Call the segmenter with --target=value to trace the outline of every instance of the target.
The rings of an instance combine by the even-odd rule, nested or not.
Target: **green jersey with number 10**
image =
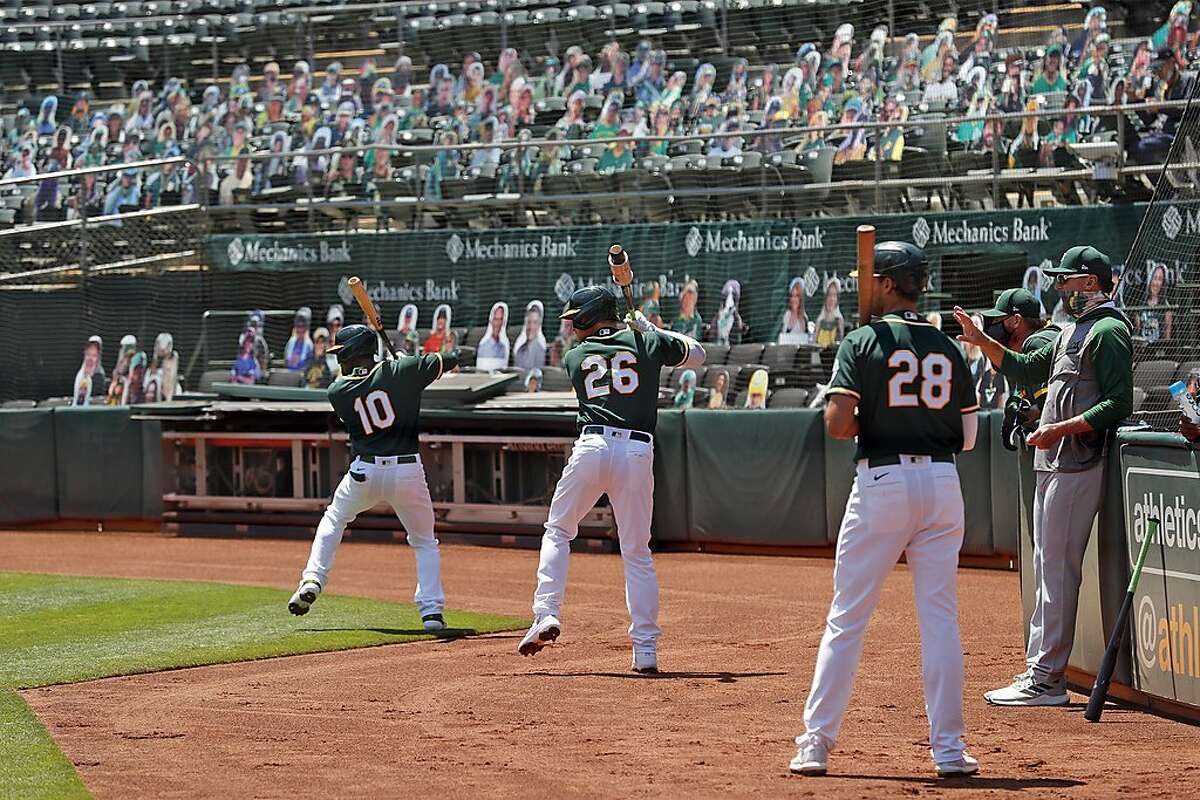
[[[643,333],[624,329],[602,328],[570,351],[564,359],[564,366],[571,380],[579,402],[578,423],[580,428],[589,424],[604,425],[654,434],[657,417],[658,386],[661,367],[678,367],[687,357],[687,348],[682,341],[657,332]]]
[[[979,406],[971,376],[962,352],[953,340],[912,311],[890,313],[849,333],[839,346],[828,394],[848,394],[858,399],[859,432],[856,459],[898,455],[951,455],[963,450],[962,414],[976,411]]]
[[[422,392],[430,384],[458,363],[453,354],[431,354],[418,357],[404,356],[375,364],[369,369],[360,369],[338,378],[328,389],[328,399],[349,434],[352,452],[356,456],[390,456],[414,454],[418,452],[418,429]]]

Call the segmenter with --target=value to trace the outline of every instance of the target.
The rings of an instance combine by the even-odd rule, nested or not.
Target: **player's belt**
[[[932,462],[939,463],[954,463],[955,460],[953,455],[933,455],[929,456],[913,455],[898,455],[880,456],[867,459],[867,467],[874,468],[888,466],[895,466],[904,463],[918,463],[922,460],[927,459]]]
[[[363,455],[358,457],[362,462],[380,465],[391,465],[410,464],[417,463],[418,459],[417,455],[387,456],[379,456]]]
[[[653,438],[648,434],[638,431],[595,425],[588,425],[581,428],[581,434],[587,435],[592,434],[605,436],[609,436],[613,438],[626,438],[630,440],[650,444]]]

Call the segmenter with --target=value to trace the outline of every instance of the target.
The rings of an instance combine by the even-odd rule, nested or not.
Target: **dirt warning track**
[[[1200,729],[1135,712],[1110,710],[1098,726],[1082,720],[1082,696],[1068,709],[994,709],[983,704],[981,692],[1008,680],[1022,665],[1017,575],[981,570],[960,571],[960,618],[966,655],[968,746],[984,767],[979,778],[937,784],[931,777],[920,683],[920,651],[909,577],[903,566],[890,577],[868,635],[852,706],[827,779],[804,779],[787,774],[830,593],[832,561],[813,559],[670,554],[657,556],[663,607],[659,678],[631,674],[619,556],[573,555],[561,643],[528,660],[516,655],[517,633],[199,668],[28,691],[24,695],[97,797],[243,797],[366,796],[480,797],[955,796],[1107,797],[1130,792],[1144,798],[1176,796],[1200,789]],[[307,542],[182,539],[152,535],[38,533],[0,533],[5,569],[123,577],[212,580],[293,587],[307,552]],[[527,615],[537,562],[534,551],[444,547],[442,567],[451,607]],[[411,555],[403,546],[347,543],[340,549],[330,592],[407,600],[414,580]],[[320,605],[299,624],[321,626]]]

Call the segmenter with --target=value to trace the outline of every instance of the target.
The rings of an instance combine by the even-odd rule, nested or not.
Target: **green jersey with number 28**
[[[965,358],[953,340],[912,311],[890,313],[848,334],[839,347],[828,393],[850,395],[858,398],[859,432],[856,459],[904,454],[921,455],[952,455],[963,448],[962,414],[978,410],[978,402]]]
[[[457,364],[456,357],[450,354],[431,354],[418,357],[404,356],[375,364],[372,368],[339,377],[328,389],[328,399],[349,433],[352,451],[355,456],[392,456],[418,453],[418,427],[422,392],[430,384]]]
[[[564,357],[564,366],[571,380],[579,402],[578,425],[597,424],[653,433],[656,425],[659,375],[661,368],[679,366],[687,357],[687,347],[679,340],[656,332],[644,333],[621,329],[602,328],[575,347]]]

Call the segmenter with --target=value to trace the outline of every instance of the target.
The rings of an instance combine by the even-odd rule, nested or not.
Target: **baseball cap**
[[[1094,247],[1081,245],[1077,245],[1067,250],[1063,255],[1058,266],[1043,267],[1042,273],[1053,276],[1088,275],[1095,275],[1106,290],[1110,290],[1112,286],[1112,267],[1109,257]]]
[[[1001,293],[997,299],[994,308],[980,313],[984,319],[998,319],[1017,314],[1028,319],[1039,319],[1041,314],[1041,305],[1035,296],[1024,288],[1012,288]]]

